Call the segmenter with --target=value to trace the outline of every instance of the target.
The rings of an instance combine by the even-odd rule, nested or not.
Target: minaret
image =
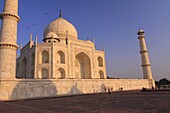
[[[141,67],[142,65],[144,79],[152,79],[152,75],[150,61],[149,60],[148,51],[146,45],[144,33],[145,32],[141,29],[139,29],[138,34],[137,32],[140,46],[140,51],[142,64]]]
[[[15,78],[16,70],[16,50],[18,49],[17,40],[17,25],[20,19],[20,17],[18,15],[18,0],[5,0],[4,8],[3,13],[0,14],[0,17],[2,21],[0,35],[0,79],[13,79]]]

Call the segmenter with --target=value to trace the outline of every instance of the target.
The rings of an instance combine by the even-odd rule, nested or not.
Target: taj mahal
[[[17,73],[16,75],[21,78],[23,77],[26,78],[55,79],[93,79],[93,78],[100,79],[105,79],[106,77],[104,51],[95,50],[94,43],[88,40],[87,41],[79,40],[78,37],[76,28],[69,22],[66,19],[62,18],[62,15],[60,11],[60,15],[59,18],[52,22],[48,25],[47,26],[44,31],[43,43],[36,43],[32,41],[32,36],[30,36],[30,42],[24,46],[21,50],[21,56],[18,58],[17,63]]]
[[[148,88],[155,87],[154,80],[152,76],[151,67],[149,59],[148,52],[146,45],[144,31],[140,28],[137,34],[139,41],[141,58],[142,64],[141,66],[143,71],[143,79],[107,79],[106,67],[105,60],[105,50],[96,50],[94,42],[89,40],[79,40],[78,34],[77,30],[72,23],[71,23],[62,16],[62,12],[60,11],[59,17],[55,20],[47,25],[44,31],[42,39],[43,43],[38,43],[38,36],[33,42],[32,33],[30,36],[30,40],[26,45],[22,47],[17,45],[17,25],[20,20],[18,13],[18,0],[5,0],[4,9],[0,16],[2,22],[0,32],[0,100],[4,100],[27,99],[34,98],[53,97],[67,95],[74,95],[94,93],[103,93],[108,91],[109,88],[112,91],[119,91],[120,89],[127,90],[133,90],[142,89],[143,87]],[[17,59],[17,50],[20,49],[20,55]]]

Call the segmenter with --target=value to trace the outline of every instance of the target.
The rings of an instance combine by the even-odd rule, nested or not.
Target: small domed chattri
[[[137,34],[140,35],[144,34],[144,29],[143,31],[140,27],[139,30]]]
[[[58,38],[58,37],[55,33],[51,31],[52,32],[50,32],[44,37],[47,38]]]

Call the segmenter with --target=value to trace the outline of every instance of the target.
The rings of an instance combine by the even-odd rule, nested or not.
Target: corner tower
[[[139,29],[138,34],[137,32],[140,46],[140,51],[142,64],[141,67],[142,65],[144,79],[153,79],[152,76],[151,67],[149,59],[148,52],[146,45],[144,33],[145,32],[141,29]]]
[[[18,0],[5,0],[4,9],[2,13],[1,12],[0,17],[2,21],[0,35],[0,78],[3,79],[13,79],[15,78],[16,70],[16,50],[18,49],[17,40],[17,25],[20,19],[18,15]]]

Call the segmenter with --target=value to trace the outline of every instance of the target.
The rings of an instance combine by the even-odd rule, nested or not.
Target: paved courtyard
[[[0,102],[0,113],[170,113],[170,91],[156,91],[146,92],[134,91],[128,92],[114,92],[109,95],[108,93],[102,94],[98,94],[84,95],[74,96],[60,97],[44,99],[30,100],[15,101],[9,102]]]

